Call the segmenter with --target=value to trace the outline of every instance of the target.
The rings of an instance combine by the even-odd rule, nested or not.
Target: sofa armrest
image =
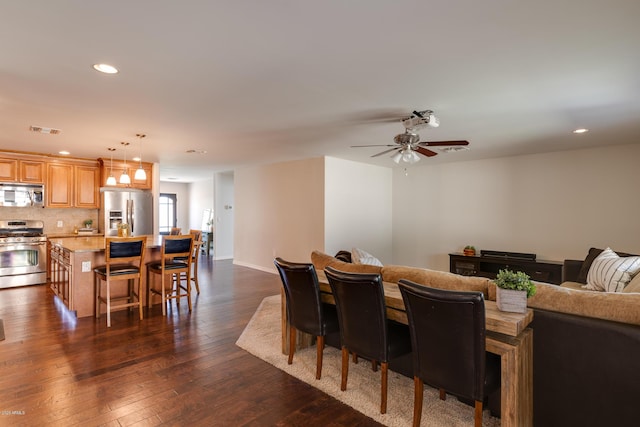
[[[563,282],[569,281],[572,282],[576,282],[580,271],[583,264],[584,260],[574,260],[566,259],[564,261],[562,279]]]

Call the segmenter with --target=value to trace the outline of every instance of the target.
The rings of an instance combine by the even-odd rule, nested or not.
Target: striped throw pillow
[[[620,257],[611,249],[607,248],[594,260],[589,270],[587,277],[587,283],[583,288],[590,290],[613,292],[621,292],[634,276],[640,272],[640,256],[624,257]]]

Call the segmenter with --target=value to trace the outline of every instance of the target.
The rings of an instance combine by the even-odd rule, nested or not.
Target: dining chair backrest
[[[381,276],[377,274],[349,273],[342,272],[326,266],[325,273],[328,279],[337,308],[342,342],[350,351],[364,357],[373,359],[379,362],[388,362],[388,337],[383,285]]]
[[[146,237],[131,237],[127,238],[117,237],[109,237],[105,239],[105,245],[106,249],[105,254],[105,263],[109,266],[112,262],[125,263],[137,263],[139,268],[144,257]]]
[[[321,306],[319,287],[316,271],[312,263],[297,263],[285,261],[281,258],[277,258],[273,261],[280,275],[286,299],[287,314],[290,324],[300,330],[316,336],[326,334],[323,330],[323,313]]]
[[[398,285],[405,305],[412,340],[414,372],[423,381],[437,388],[445,389],[450,393],[479,401],[483,401],[485,381],[485,314],[484,297],[481,292],[457,291],[432,288],[406,280],[400,280]]]
[[[165,259],[182,258],[189,258],[183,261],[191,263],[191,254],[193,250],[193,244],[194,240],[192,235],[188,234],[189,235],[173,235],[163,236],[162,245],[162,252],[163,262]]]
[[[179,227],[172,227],[170,231],[170,235],[180,235],[181,233],[181,228]]]

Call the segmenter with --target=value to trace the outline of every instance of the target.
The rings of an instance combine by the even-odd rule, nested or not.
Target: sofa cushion
[[[581,267],[577,277],[576,281],[583,284],[587,284],[587,276],[592,263],[603,251],[603,249],[595,248],[591,247]],[[620,257],[633,256],[633,254],[629,254],[622,252],[616,252]]]
[[[367,273],[380,274],[382,267],[362,264],[347,263],[339,260],[332,256],[316,250],[311,253],[311,261],[316,270],[324,270],[326,266],[330,266],[340,271],[355,273]]]
[[[377,258],[365,251],[356,247],[352,248],[351,257],[353,264],[364,264],[377,266],[382,267],[383,265]]]
[[[383,281],[397,284],[400,279],[405,279],[420,284],[436,288],[453,290],[482,292],[487,299],[488,295],[488,288],[490,280],[486,278],[459,275],[454,273],[411,267],[390,265],[382,267],[382,273]]]
[[[630,281],[632,277],[640,271],[640,257],[635,256],[627,257],[621,257],[608,247],[592,262],[591,267],[587,276],[587,283],[584,287],[584,289],[611,292],[621,292]]]
[[[527,303],[528,307],[572,314],[632,324],[640,325],[640,294],[630,293],[610,293],[594,291],[572,289],[567,287],[548,284],[536,281],[537,289],[536,295],[528,299]]]

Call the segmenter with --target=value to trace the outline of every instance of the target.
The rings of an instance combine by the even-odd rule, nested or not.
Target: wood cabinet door
[[[42,161],[20,161],[20,176],[19,178],[20,182],[31,183],[43,184],[45,181],[45,163]]]
[[[99,190],[100,170],[98,166],[75,166],[75,206],[83,208],[99,208]]]
[[[73,165],[67,164],[47,163],[47,184],[45,189],[47,195],[46,202],[46,206],[51,207],[71,207],[73,202],[73,187],[74,169]]]
[[[10,159],[0,158],[0,181],[15,182],[18,180],[17,172],[18,170],[18,161],[15,159]]]

